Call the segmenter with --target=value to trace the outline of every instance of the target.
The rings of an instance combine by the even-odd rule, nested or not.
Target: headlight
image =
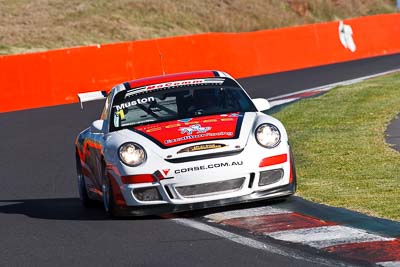
[[[122,144],[119,149],[119,156],[121,161],[125,164],[129,166],[134,167],[138,166],[143,163],[146,159],[147,158],[145,150],[139,145],[135,143],[130,142],[128,143]]]
[[[258,126],[255,132],[256,139],[259,144],[264,147],[269,148],[273,148],[277,146],[280,143],[281,139],[281,135],[278,128],[274,125],[270,124],[260,124],[262,125]]]

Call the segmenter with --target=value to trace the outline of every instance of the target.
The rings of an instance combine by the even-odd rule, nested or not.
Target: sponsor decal
[[[117,116],[119,116],[121,120],[124,120],[125,119],[125,115],[123,110],[122,109],[120,110],[116,112],[115,111],[115,116],[119,117]]]
[[[216,133],[209,133],[193,135],[189,135],[182,137],[178,138],[170,139],[165,140],[164,143],[167,144],[176,143],[189,140],[195,141],[195,139],[206,138],[213,138],[223,136],[228,138],[233,136],[234,135],[233,132],[218,132]]]
[[[162,89],[171,87],[186,86],[197,85],[210,84],[214,84],[218,85],[222,84],[226,80],[222,78],[207,78],[205,79],[197,79],[185,80],[175,81],[157,84],[145,86],[133,89],[127,92],[126,96],[125,97],[143,92],[147,90]]]
[[[169,87],[173,87],[186,85],[190,85],[203,84],[210,83],[211,82],[206,79],[196,79],[192,80],[187,80],[179,81],[169,82],[158,84],[146,86],[143,88],[147,90],[159,89]],[[219,83],[223,83],[223,81],[218,81]],[[211,83],[215,83],[215,81],[211,81],[212,82]]]
[[[234,118],[216,118],[208,119],[212,116],[205,118],[207,119],[197,119],[193,121],[184,122],[180,122],[179,120],[174,122],[164,123],[156,125],[151,125],[147,127],[139,127],[145,129],[145,132],[148,133],[155,132],[178,127],[186,126],[194,124],[206,123],[209,124],[213,123],[220,124],[225,122],[225,123],[229,124],[231,123],[236,124],[236,119]]]
[[[210,130],[213,127],[203,127],[199,124],[195,124],[188,127],[180,127],[179,130],[182,133],[180,134],[185,134],[190,135],[194,132],[200,133],[204,133]]]
[[[232,113],[228,114],[222,114],[219,116],[224,117],[228,117],[232,118],[237,117],[242,117],[243,115],[239,113]]]
[[[194,118],[188,118],[184,119],[178,120],[180,122],[184,122],[185,123],[189,122]]]
[[[351,52],[355,52],[356,50],[356,45],[352,36],[353,36],[353,31],[351,26],[349,25],[344,24],[342,20],[341,22],[340,20],[338,29],[339,31],[339,37],[340,41],[344,48],[345,48],[351,51]]]
[[[232,161],[234,162],[215,163],[214,164],[202,165],[191,167],[184,168],[178,169],[174,171],[175,174],[179,174],[191,172],[199,171],[203,170],[220,168],[225,167],[239,166],[243,165],[243,161]]]
[[[129,107],[138,105],[139,104],[144,104],[150,102],[154,102],[155,100],[155,98],[153,97],[146,97],[148,98],[143,98],[137,99],[123,103],[118,105],[114,105],[113,107],[115,108],[117,112],[121,110]]]
[[[165,177],[166,176],[167,176],[170,170],[171,169],[162,169],[162,171]]]
[[[177,154],[187,152],[194,152],[199,151],[212,149],[216,149],[221,148],[226,146],[228,145],[223,144],[213,143],[211,144],[196,145],[188,147],[187,147],[178,151]]]
[[[178,120],[148,124],[149,125],[134,126],[135,131],[147,137],[161,147],[171,147],[186,144],[191,142],[195,142],[213,140],[238,138],[243,117],[223,117],[219,115],[210,115],[201,117],[193,118],[187,122],[183,122]]]

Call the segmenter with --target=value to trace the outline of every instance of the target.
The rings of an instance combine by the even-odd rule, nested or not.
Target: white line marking
[[[292,213],[292,212],[286,210],[275,208],[268,206],[264,206],[266,207],[250,208],[251,209],[233,210],[224,212],[216,213],[205,216],[207,218],[217,222],[220,221],[230,219],[245,217],[247,217],[269,215],[283,214]]]
[[[182,225],[197,229],[229,240],[239,244],[258,249],[266,251],[283,256],[293,258],[310,262],[322,264],[328,266],[350,266],[349,264],[338,261],[332,260],[328,260],[324,258],[313,255],[301,255],[292,250],[286,251],[277,247],[249,238],[238,235],[206,224],[189,219],[181,218],[175,218],[170,220],[172,220]]]
[[[293,102],[300,99],[299,97],[294,97],[296,98],[287,98],[282,100],[270,101],[270,104],[271,108],[277,106],[290,103],[291,102]]]
[[[391,241],[396,239],[394,238],[387,238],[382,236],[371,234],[363,230],[349,227],[345,226],[335,225],[337,226],[325,226],[306,229],[288,230],[266,234],[266,235],[279,240],[288,241],[297,243],[301,243],[313,247],[318,248],[322,248],[341,244],[354,243],[358,243],[374,241]]]
[[[315,91],[328,91],[335,87],[340,86],[348,85],[364,81],[365,80],[385,75],[393,73],[398,72],[400,71],[400,69],[395,69],[393,70],[392,70],[375,74],[353,79],[329,84],[316,87],[287,94],[277,96],[269,98],[268,99],[271,103],[271,107],[275,106],[280,105],[279,102],[273,100],[285,97],[291,98],[289,97],[301,93],[303,93]]]
[[[389,261],[387,262],[381,262],[375,263],[379,266],[388,267],[400,267],[400,261]]]

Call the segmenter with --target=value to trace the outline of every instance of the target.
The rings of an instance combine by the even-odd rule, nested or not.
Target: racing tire
[[[107,215],[111,217],[115,217],[116,211],[115,213],[116,207],[114,200],[113,190],[112,189],[111,182],[107,176],[106,173],[105,167],[103,167],[102,176],[102,189],[103,201],[104,209]]]
[[[82,173],[82,168],[79,157],[76,157],[77,178],[79,193],[80,201],[85,208],[89,208],[95,206],[96,201],[91,199],[88,194],[87,192],[87,188],[85,183],[84,176]]]

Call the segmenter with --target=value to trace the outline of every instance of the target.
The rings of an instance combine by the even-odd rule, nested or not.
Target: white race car
[[[197,71],[140,79],[117,85],[107,94],[96,92],[79,94],[80,102],[95,100],[107,96],[101,118],[93,122],[91,126],[79,134],[75,141],[78,183],[81,200],[85,206],[90,206],[95,201],[102,200],[106,212],[111,215],[142,215],[159,214],[234,204],[293,195],[296,189],[296,179],[294,163],[284,126],[276,119],[261,112],[269,108],[268,101],[260,98],[252,100],[238,83],[229,74],[219,71]]]

